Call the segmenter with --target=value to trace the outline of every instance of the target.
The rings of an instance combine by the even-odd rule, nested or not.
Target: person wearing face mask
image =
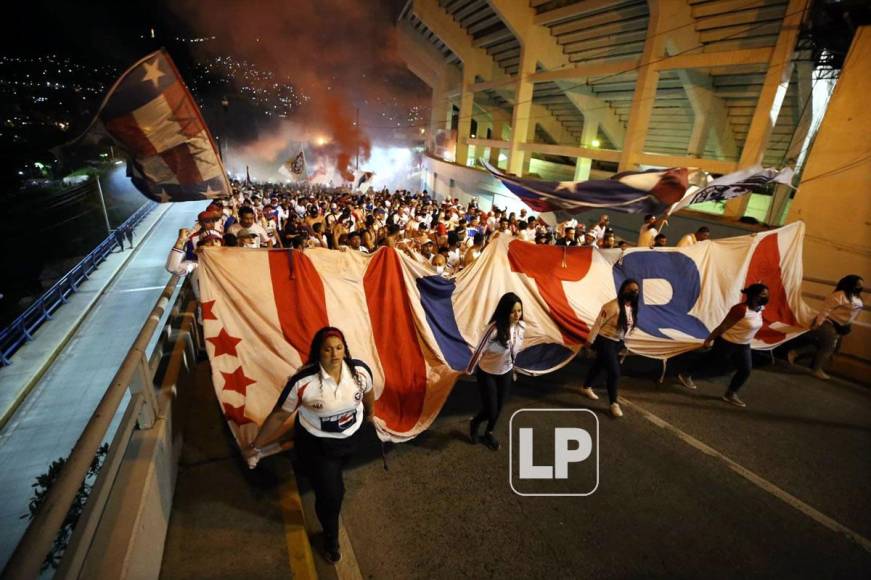
[[[813,375],[823,381],[831,377],[823,370],[836,350],[841,337],[849,333],[853,323],[861,312],[864,305],[860,297],[863,287],[863,278],[854,274],[843,277],[837,284],[834,290],[826,299],[821,310],[815,318],[809,338],[810,342],[787,352],[787,359],[792,366],[798,359],[807,356],[813,356],[811,368]]]
[[[514,379],[516,355],[522,350],[525,332],[522,302],[516,294],[508,292],[502,296],[466,369],[467,374],[476,374],[482,404],[480,412],[470,420],[470,440],[474,444],[479,441],[478,429],[486,419],[486,426],[483,443],[493,451],[500,449],[500,444],[493,434],[501,410],[508,397]]]
[[[372,371],[366,363],[351,357],[345,337],[339,329],[332,327],[323,327],[313,337],[307,362],[288,380],[273,410],[263,423],[257,435],[243,450],[243,454],[251,469],[256,466],[262,454],[260,449],[281,435],[285,424],[295,413],[294,446],[297,457],[311,481],[315,496],[315,511],[324,531],[324,558],[335,565],[341,558],[339,539],[339,519],[344,493],[343,468],[358,449],[364,421],[373,421],[374,396]]]
[[[739,407],[746,407],[746,403],[737,396],[738,391],[746,382],[752,372],[751,342],[763,324],[762,312],[769,299],[769,289],[765,284],[755,283],[740,291],[745,295],[745,301],[732,307],[725,318],[718,327],[713,330],[705,340],[702,348],[713,347],[707,355],[701,358],[684,373],[678,373],[678,381],[687,388],[694,390],[698,387],[693,380],[693,376],[704,370],[721,366],[724,361],[736,369],[726,392],[722,397],[724,401]]]
[[[620,377],[619,353],[624,347],[624,340],[634,329],[637,323],[638,312],[639,284],[634,279],[627,279],[621,284],[616,298],[603,305],[594,325],[589,334],[584,348],[595,350],[596,358],[585,379],[581,394],[589,399],[596,400],[600,397],[593,392],[593,384],[604,369],[606,373],[606,383],[612,417],[617,418],[624,416],[618,400],[618,385]]]
[[[433,256],[432,263],[435,269],[437,275],[445,277],[447,276],[447,259],[445,253],[439,252]]]

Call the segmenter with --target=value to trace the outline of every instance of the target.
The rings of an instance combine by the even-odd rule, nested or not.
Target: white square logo
[[[599,424],[597,415],[589,409],[519,409],[512,414],[509,424],[509,483],[514,493],[523,496],[588,496],[596,491],[599,481]]]

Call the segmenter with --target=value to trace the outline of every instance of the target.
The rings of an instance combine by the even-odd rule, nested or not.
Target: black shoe
[[[499,441],[495,438],[491,432],[486,432],[483,439],[484,444],[489,448],[494,451],[498,451],[500,449],[500,445]]]
[[[326,548],[324,551],[324,557],[327,562],[334,565],[338,563],[341,559],[341,554],[338,548]]]
[[[470,442],[473,444],[477,444],[480,440],[480,436],[478,435],[478,431],[480,424],[480,422],[475,421],[475,417],[470,420],[470,430],[469,434],[470,438]]]

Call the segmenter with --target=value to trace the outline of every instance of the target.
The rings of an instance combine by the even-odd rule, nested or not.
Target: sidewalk
[[[67,302],[52,314],[52,318],[35,331],[33,340],[25,343],[12,357],[13,364],[7,367],[0,368],[0,429],[4,426],[32,388],[63,348],[79,325],[118,273],[130,260],[169,207],[165,205],[152,210],[137,227],[134,233],[133,248],[122,250],[115,249],[80,286],[77,292],[70,295]]]
[[[19,517],[26,513],[34,479],[46,470],[52,461],[69,453],[170,277],[164,268],[166,256],[181,227],[191,227],[205,202],[177,203],[154,211],[137,231],[134,250],[112,255],[92,276],[88,283],[39,330],[34,341],[17,352],[11,366],[0,371],[0,389],[6,410],[18,390],[29,381],[34,385],[0,431],[0,491],[4,495],[0,511],[0,566],[4,565],[28,523]]]

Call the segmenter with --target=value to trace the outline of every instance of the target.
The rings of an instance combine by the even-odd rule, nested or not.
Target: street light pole
[[[96,175],[96,183],[103,214],[104,219],[107,230],[107,234],[111,234],[111,228],[107,213],[107,210],[105,202],[104,196],[101,185],[99,175]]]

